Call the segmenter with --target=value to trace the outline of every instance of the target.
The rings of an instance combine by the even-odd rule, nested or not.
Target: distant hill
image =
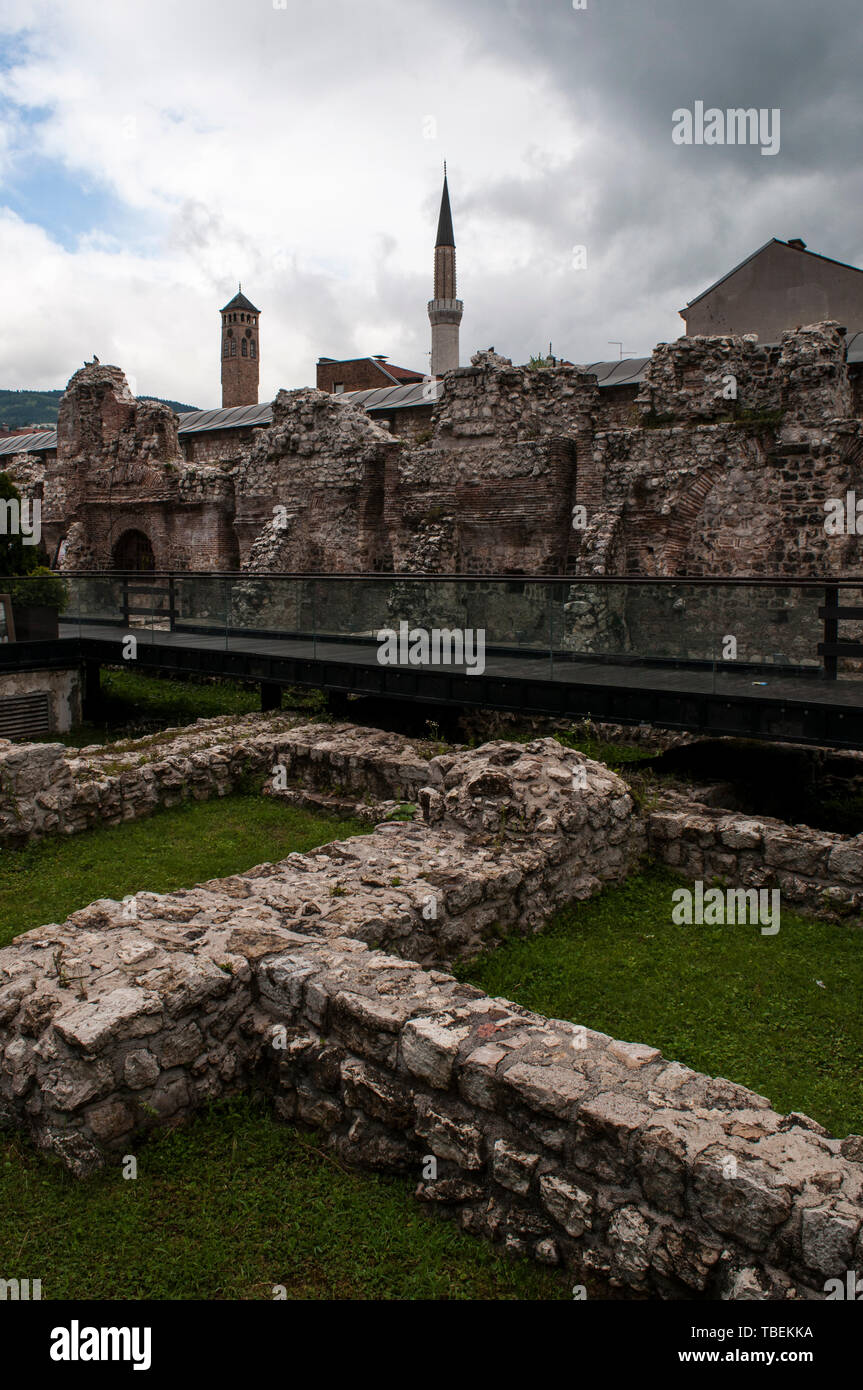
[[[59,403],[64,390],[12,390],[0,389],[0,428],[18,429],[34,424],[43,424],[48,428],[56,425]],[[179,413],[187,412],[198,408],[171,400],[163,401]]]

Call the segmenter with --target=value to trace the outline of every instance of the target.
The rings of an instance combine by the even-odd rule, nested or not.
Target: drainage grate
[[[51,732],[49,696],[47,691],[33,694],[0,698],[0,738],[13,740],[29,738],[46,734]]]

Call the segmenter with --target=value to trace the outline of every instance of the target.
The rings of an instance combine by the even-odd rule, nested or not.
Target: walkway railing
[[[433,632],[457,634],[482,642],[486,662],[527,660],[538,679],[565,679],[575,664],[712,670],[717,680],[729,673],[766,678],[785,676],[856,680],[863,671],[863,578],[817,580],[539,576],[481,576],[230,574],[172,572],[148,575],[78,572],[65,575],[70,601],[61,628],[69,636],[124,626],[141,641],[161,641],[167,634],[230,649],[291,642],[316,657],[346,646],[369,661],[382,660],[383,633],[393,633],[397,643],[389,649],[395,665],[433,665]]]

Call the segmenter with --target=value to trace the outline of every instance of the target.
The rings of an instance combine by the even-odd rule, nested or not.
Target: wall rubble
[[[648,844],[651,855],[686,877],[707,882],[717,878],[742,888],[779,888],[782,902],[825,919],[846,921],[855,917],[854,926],[863,925],[863,835],[851,836],[788,825],[776,819],[737,813],[700,804],[677,793],[667,793],[647,815]]]
[[[98,825],[119,823],[152,813],[159,806],[173,806],[190,797],[199,800],[230,794],[248,778],[261,779],[281,762],[291,783],[309,786],[332,785],[374,805],[412,799],[431,776],[428,763],[409,741],[375,730],[362,730],[354,726],[309,724],[306,718],[290,714],[203,718],[188,729],[172,729],[119,746],[93,746],[79,750],[59,744],[22,744],[0,739],[0,842],[22,843],[51,834],[75,834]],[[348,810],[363,810],[362,803]]]
[[[699,1075],[645,1045],[628,1043],[485,996],[441,971],[440,962],[475,949],[512,904],[505,929],[532,929],[562,900],[626,875],[643,846],[641,827],[623,783],[606,769],[547,739],[523,746],[498,743],[425,761],[411,748],[390,746],[379,759],[384,790],[423,762],[422,823],[381,825],[372,834],[178,893],[136,895],[133,916],[126,905],[102,899],[59,923],[23,934],[0,953],[0,1107],[7,1123],[22,1125],[81,1176],[155,1125],[175,1122],[207,1100],[254,1086],[274,1094],[281,1116],[320,1127],[343,1159],[418,1176],[417,1196],[456,1216],[465,1228],[544,1262],[593,1271],[618,1284],[668,1297],[819,1298],[825,1280],[862,1267],[863,1138],[833,1139],[805,1115],[777,1115],[766,1099],[728,1081]],[[366,731],[292,729],[297,765],[330,786],[339,761],[348,788],[362,782],[361,756],[375,761]],[[438,1159],[435,1179],[420,1177],[428,1154]]]
[[[475,353],[470,366],[447,374],[447,387],[418,437],[395,438],[356,406],[312,388],[278,393],[270,426],[179,441],[176,418],[166,406],[133,398],[120,368],[90,364],[74,375],[62,400],[57,457],[39,470],[14,458],[9,465],[30,496],[42,492],[48,550],[69,536],[65,567],[111,566],[116,542],[127,529],[142,529],[151,541],[157,568],[336,573],[739,575],[844,575],[858,568],[856,538],[825,535],[823,503],[862,487],[861,372],[845,363],[845,336],[832,321],[786,332],[778,344],[760,344],[751,336],[689,337],[656,346],[640,386],[601,388],[587,367],[518,367],[494,352]]]

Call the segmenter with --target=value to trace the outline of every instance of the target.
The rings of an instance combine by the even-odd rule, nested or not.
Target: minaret
[[[237,293],[221,310],[221,364],[222,408],[258,404],[259,376],[259,333],[258,322],[260,311],[242,293],[241,284]]]
[[[432,328],[431,375],[437,377],[459,367],[459,328],[463,311],[463,303],[456,298],[456,275],[455,246],[445,164],[444,179],[435,250],[434,273],[434,299],[428,303],[429,320]]]

